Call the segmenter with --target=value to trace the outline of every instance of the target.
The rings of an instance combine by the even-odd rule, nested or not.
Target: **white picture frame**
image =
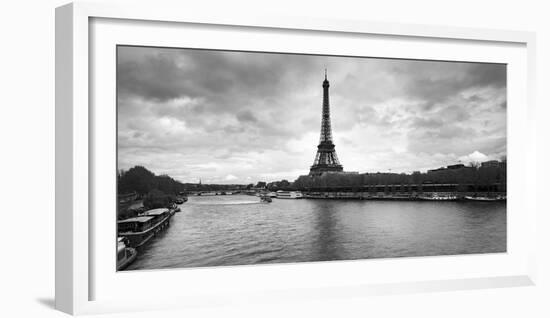
[[[56,8],[56,279],[56,308],[67,313],[79,314],[232,303],[262,302],[332,298],[363,295],[405,293],[415,291],[435,291],[532,285],[535,281],[535,221],[537,212],[534,202],[528,198],[523,185],[536,182],[535,167],[528,164],[535,153],[535,107],[534,103],[535,35],[529,32],[491,30],[322,19],[299,19],[280,16],[216,15],[211,12],[190,12],[177,6],[163,7],[139,4],[128,6],[79,2]],[[213,269],[160,271],[144,273],[113,273],[122,278],[111,285],[96,289],[96,280],[108,280],[95,261],[104,257],[100,239],[91,236],[103,222],[92,214],[107,203],[94,200],[92,195],[103,179],[95,174],[102,168],[95,153],[103,150],[96,148],[96,141],[113,132],[107,129],[101,137],[94,127],[105,112],[90,107],[100,98],[91,93],[97,86],[91,76],[102,76],[103,72],[91,67],[95,41],[106,33],[92,26],[99,19],[106,21],[140,21],[144,23],[164,23],[156,40],[170,39],[170,30],[179,24],[202,27],[215,26],[214,37],[218,29],[237,27],[263,32],[281,32],[288,35],[294,32],[316,32],[317,36],[344,35],[350,38],[363,35],[367,36],[405,39],[423,39],[438,45],[446,42],[459,46],[469,43],[484,43],[494,46],[495,58],[500,61],[499,52],[506,46],[514,47],[510,60],[517,64],[517,83],[510,84],[516,92],[509,105],[508,126],[513,135],[509,134],[509,143],[519,146],[509,148],[510,189],[509,212],[521,209],[525,218],[507,218],[513,227],[512,251],[503,255],[455,257],[443,256],[425,261],[421,258],[404,260],[355,261],[346,263],[277,265],[257,268],[248,266]],[[172,297],[150,296],[146,302],[124,297],[117,286],[126,284],[133,279],[130,275],[139,275],[146,287],[155,281],[183,277],[194,287]],[[378,269],[386,271],[380,280],[366,274],[360,279],[352,275],[366,268],[371,272]],[[320,273],[336,273],[343,270],[350,274],[337,277],[318,279]],[[422,272],[425,266],[434,268],[448,266],[449,270]],[[474,49],[468,59],[483,60],[482,54]],[[101,44],[109,46],[121,39],[114,35]],[[278,280],[281,274],[292,278],[292,283]],[[98,65],[110,65],[96,56]],[[103,298],[106,289],[117,291]],[[215,277],[218,283],[205,281],[208,277]],[[411,269],[411,274],[401,271],[405,266]],[[501,268],[491,268],[492,264],[502,264]],[[426,58],[434,57],[424,52]],[[509,58],[503,55],[502,62]]]

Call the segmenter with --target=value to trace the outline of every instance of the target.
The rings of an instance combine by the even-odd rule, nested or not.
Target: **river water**
[[[273,199],[272,203],[259,203],[259,198],[241,195],[224,196],[190,196],[188,202],[180,206],[182,211],[175,214],[168,229],[156,237],[141,250],[135,262],[129,266],[127,270],[251,264],[338,260],[479,253],[497,253],[506,251],[506,203],[472,202],[393,201],[327,200],[302,199],[298,200]]]

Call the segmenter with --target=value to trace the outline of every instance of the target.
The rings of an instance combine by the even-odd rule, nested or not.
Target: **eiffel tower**
[[[325,68],[325,79],[322,84],[323,90],[323,96],[322,115],[320,139],[316,156],[313,164],[310,168],[309,176],[317,176],[321,175],[325,172],[339,172],[343,171],[343,167],[339,162],[335,149],[335,146],[332,140],[332,135],[330,115],[329,96],[329,82],[327,79],[327,73]]]

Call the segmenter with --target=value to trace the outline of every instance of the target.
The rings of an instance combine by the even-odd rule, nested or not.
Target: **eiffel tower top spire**
[[[313,164],[310,169],[310,175],[319,175],[324,172],[335,171],[343,171],[343,167],[339,162],[332,139],[332,133],[330,116],[329,93],[330,84],[327,78],[327,71],[325,68],[325,78],[322,85],[323,89],[322,117],[320,139],[316,156]]]

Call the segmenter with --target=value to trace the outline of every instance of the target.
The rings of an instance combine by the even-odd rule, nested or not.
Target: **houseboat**
[[[465,196],[464,198],[467,200],[485,202],[489,202],[504,201],[506,200],[506,196],[502,196],[501,195],[492,197],[486,196]]]
[[[299,199],[304,198],[304,197],[302,193],[298,191],[286,191],[280,190],[276,192],[276,197],[279,199]]]
[[[455,201],[457,200],[457,196],[456,195],[448,194],[442,194],[434,193],[431,195],[424,195],[418,196],[418,199],[422,200],[435,201]]]
[[[169,226],[170,220],[174,213],[173,210],[166,208],[161,208],[157,209],[149,210],[139,216],[123,220],[117,221],[118,229],[118,237],[125,237],[128,241],[128,246],[135,248],[142,246],[154,237],[159,232]]]
[[[123,237],[119,237],[117,243],[117,271],[125,269],[129,265],[136,259],[137,255],[137,250],[134,248],[126,246],[127,239]]]
[[[197,195],[202,196],[216,196],[217,194],[217,192],[200,192],[202,193],[198,193]]]

